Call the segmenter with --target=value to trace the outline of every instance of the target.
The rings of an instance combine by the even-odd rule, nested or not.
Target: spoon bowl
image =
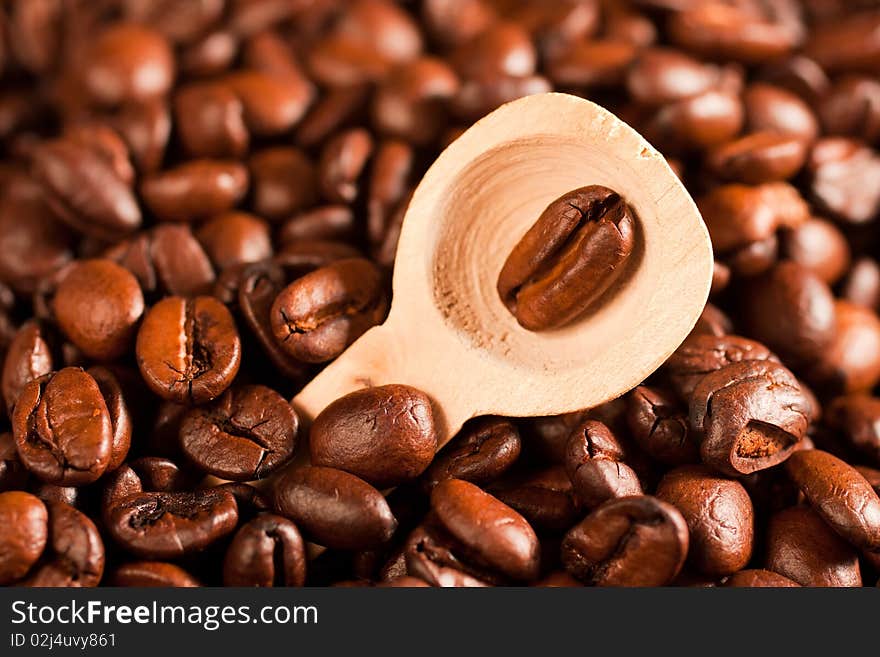
[[[488,414],[522,417],[559,414],[599,405],[635,387],[666,360],[692,329],[708,298],[714,262],[708,233],[695,204],[661,155],[630,127],[596,104],[567,94],[549,93],[530,96],[506,104],[474,125],[440,155],[416,189],[405,216],[395,263],[392,306],[385,323],[368,331],[294,398],[295,407],[311,418],[336,399],[359,388],[400,382],[422,389],[433,399],[442,445],[471,417]],[[568,191],[596,183],[620,193],[637,215],[636,245],[623,273],[589,311],[570,325],[551,331],[531,332],[521,327],[495,291],[498,275],[509,253],[549,203]]]

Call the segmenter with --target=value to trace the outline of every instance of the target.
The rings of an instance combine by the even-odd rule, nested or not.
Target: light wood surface
[[[293,403],[308,419],[339,397],[365,386],[399,383],[413,385],[432,396],[444,444],[468,418],[480,415],[531,416],[558,414],[599,405],[633,388],[665,361],[691,330],[707,300],[712,274],[711,240],[694,203],[660,154],[630,127],[599,106],[571,95],[552,93],[529,96],[503,106],[474,125],[440,155],[416,189],[405,218],[395,264],[392,307],[386,323],[367,332],[298,395]],[[559,330],[532,333],[519,326],[495,292],[498,273],[512,248],[550,202],[567,191],[592,184],[604,185],[620,193],[638,214],[637,244],[625,275],[588,315]]]

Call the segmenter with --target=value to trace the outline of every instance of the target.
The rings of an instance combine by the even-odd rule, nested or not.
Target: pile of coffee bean
[[[874,586],[880,571],[880,286],[880,15],[875,0],[131,0],[10,0],[0,5],[0,406],[0,585],[471,586],[504,585]],[[402,384],[366,389],[335,401],[308,427],[289,402],[299,389],[387,313],[396,241],[412,189],[439,152],[474,121],[510,99],[555,89],[587,97],[616,112],[661,150],[700,206],[717,254],[711,299],[693,332],[660,370],[620,399],[569,415],[527,419],[476,417],[439,452],[434,400]],[[499,292],[525,327],[547,328],[569,321],[614,279],[579,278],[564,254],[549,260],[566,283],[558,299],[529,260],[542,249],[528,239],[499,278]],[[610,214],[593,226],[541,226],[550,239],[580,239],[612,268],[627,256],[625,190],[586,189],[579,212],[598,202]],[[292,467],[299,451],[309,453],[311,466]]]

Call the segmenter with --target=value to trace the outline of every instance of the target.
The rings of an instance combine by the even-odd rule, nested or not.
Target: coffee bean
[[[645,133],[652,141],[673,152],[679,152],[691,149],[703,149],[721,144],[734,138],[740,131],[744,122],[744,112],[741,100],[735,93],[724,89],[711,89],[699,94],[661,107],[644,126]]]
[[[238,371],[241,358],[241,344],[234,322],[228,310],[212,297],[199,297],[189,300],[178,297],[167,297],[154,306],[146,315],[138,333],[136,347],[138,364],[145,381],[152,391],[164,399],[181,403],[202,403],[216,398],[231,384]]]
[[[663,390],[646,386],[639,386],[628,396],[627,415],[628,425],[633,437],[640,447],[652,457],[665,464],[672,466],[698,462],[699,458],[699,445],[689,426],[686,410],[677,403],[674,398]]]
[[[563,466],[552,466],[514,484],[502,484],[491,489],[492,494],[525,518],[528,523],[538,531],[549,531],[553,532],[564,531],[572,526],[582,514],[583,504]]]
[[[841,292],[843,298],[853,304],[876,310],[880,307],[880,267],[874,259],[862,257],[856,260],[852,265],[844,280]]]
[[[0,433],[0,492],[20,490],[24,489],[27,485],[29,476],[27,471],[19,459],[14,439],[11,432]]]
[[[817,218],[812,218],[796,228],[782,232],[781,254],[786,258],[794,261],[811,271],[828,284],[833,284],[840,279],[849,267],[850,257],[850,249],[845,237],[833,223]]]
[[[32,587],[96,587],[102,578],[105,562],[105,549],[99,533],[94,523],[85,515],[68,504],[60,502],[47,502],[49,539],[42,560],[20,585]]]
[[[724,585],[728,587],[735,587],[758,588],[762,587],[777,588],[798,587],[801,585],[784,576],[768,570],[758,569],[747,569],[735,573],[727,579]]]
[[[199,82],[181,88],[174,97],[175,117],[181,140],[188,154],[194,157],[216,158],[231,157],[239,157],[245,153],[249,144],[250,135],[244,121],[242,101],[229,85],[215,82],[205,83]]]
[[[171,117],[166,103],[160,98],[146,101],[126,104],[112,117],[112,123],[127,145],[135,165],[142,172],[152,172],[158,169],[162,162],[171,132]]]
[[[283,244],[293,243],[300,240],[337,240],[344,241],[352,238],[355,232],[355,221],[354,214],[347,205],[324,205],[293,216],[284,223],[279,232],[279,241]]]
[[[235,265],[260,261],[271,257],[272,249],[269,228],[266,222],[253,215],[237,212],[223,213],[205,223],[197,232],[198,239],[219,271]]]
[[[136,326],[144,310],[144,299],[138,282],[129,271],[108,259],[83,260],[71,268],[59,285],[52,303],[54,312],[62,331],[86,356],[100,360],[111,360],[120,356],[128,350],[134,337]]]
[[[608,500],[567,533],[562,544],[562,561],[567,571],[583,583],[596,586],[660,586],[670,583],[681,569],[688,551],[688,528],[682,515],[671,505],[650,496],[634,496]]]
[[[194,408],[185,415],[180,426],[180,439],[182,448],[187,457],[203,471],[225,479],[246,480],[263,478],[275,470],[291,457],[295,449],[299,422],[296,414],[285,399],[272,390],[263,386],[249,385],[228,390],[210,405]]]
[[[805,48],[806,54],[813,58],[829,72],[861,70],[876,70],[876,63],[880,50],[875,37],[877,27],[880,23],[880,15],[873,13],[857,13],[818,25],[812,32]]]
[[[877,314],[868,309],[843,301],[837,301],[834,305],[835,323],[833,336],[830,342],[811,364],[807,365],[807,377],[815,386],[832,395],[856,392],[866,392],[873,388],[880,380],[880,321]]]
[[[819,132],[819,126],[815,115],[809,105],[797,95],[781,87],[758,82],[751,85],[743,92],[743,99],[746,115],[746,124],[749,130],[754,132],[770,131],[797,137],[808,143],[815,140]]]
[[[682,466],[667,473],[657,487],[657,498],[675,506],[686,520],[690,536],[689,562],[702,573],[709,575],[724,575],[733,573],[743,568],[751,560],[754,538],[754,510],[748,494],[739,482],[716,475],[703,466]]]
[[[635,244],[635,220],[633,211],[616,192],[602,186],[589,186],[567,193],[550,204],[509,255],[499,275],[497,287],[501,298],[523,327],[533,331],[555,328],[570,322],[588,309],[620,278]]]
[[[538,542],[534,531],[525,519],[509,507],[474,485],[461,480],[451,479],[439,483],[431,492],[431,508],[440,524],[461,546],[463,553],[479,567],[484,567],[517,581],[529,581],[537,577],[539,565]]]
[[[368,132],[361,129],[354,129],[341,134],[327,142],[322,151],[318,168],[318,185],[325,200],[332,203],[351,203],[357,198],[359,191],[358,180],[373,150],[373,141]]]
[[[397,528],[397,522],[382,494],[357,476],[332,468],[311,466],[296,468],[286,471],[273,483],[274,507],[278,513],[294,521],[309,539],[330,548],[353,550],[375,548],[389,541]]]
[[[880,466],[880,398],[864,395],[849,395],[835,398],[827,408],[825,419],[828,424],[842,434],[847,444],[851,446],[867,458],[875,465]]]
[[[104,473],[110,461],[113,445],[113,428],[106,404],[97,383],[89,374],[78,368],[67,368],[32,381],[23,388],[12,417],[14,434],[20,458],[27,469],[43,481],[63,485],[80,485],[94,482]]]
[[[844,222],[858,224],[868,222],[880,212],[880,192],[871,183],[880,171],[880,155],[859,141],[842,137],[826,137],[815,142],[808,158],[806,168],[810,178],[809,188],[813,200],[820,210]]]
[[[819,450],[807,450],[794,453],[786,464],[786,472],[798,486],[812,507],[833,530],[857,547],[872,551],[880,551],[880,500],[867,481],[852,467],[829,453]]]
[[[135,24],[118,24],[99,34],[89,45],[81,70],[82,83],[91,100],[102,105],[117,105],[125,101],[141,101],[164,95],[172,85],[174,77],[174,59],[169,44],[161,35],[154,31]]]
[[[466,571],[467,566],[459,561],[452,551],[453,539],[441,529],[433,527],[429,529],[424,527],[418,527],[408,538],[405,553],[406,571],[412,576],[418,577],[435,587],[449,588],[474,587],[486,587],[488,583]]]
[[[144,177],[141,182],[140,191],[146,205],[159,219],[169,221],[195,221],[230,210],[244,197],[248,186],[248,172],[242,165],[234,161],[201,159],[188,162],[171,169]]]
[[[22,491],[9,491],[0,494],[0,522],[5,529],[0,536],[0,584],[7,586],[24,577],[41,555],[48,540],[48,515],[45,505],[36,497]]]
[[[768,569],[778,573],[804,586],[844,587],[863,585],[857,552],[830,528],[814,510],[807,507],[799,506],[782,510],[770,517],[767,529],[765,565]]]
[[[223,577],[225,586],[304,586],[306,571],[305,546],[299,532],[292,521],[273,514],[262,514],[243,526],[235,535],[226,553],[223,570]]]
[[[491,483],[497,479],[515,463],[521,453],[521,441],[519,431],[509,420],[496,417],[484,417],[467,423],[434,458],[424,475],[425,486],[430,489],[446,479],[460,479],[481,486]]]
[[[139,561],[124,564],[118,567],[109,577],[110,585],[118,587],[159,587],[188,588],[202,586],[199,582],[183,569],[171,563],[152,561]]]
[[[435,453],[438,439],[430,399],[422,392],[412,387],[400,385],[386,385],[353,392],[335,401],[320,413],[312,425],[310,436],[311,459],[314,464],[345,470],[380,488],[398,485],[418,477],[429,465]]]
[[[546,72],[552,83],[566,87],[606,87],[616,85],[622,82],[638,54],[638,50],[633,44],[617,40],[586,40],[572,44],[547,63]],[[511,79],[527,79],[522,76]]]
[[[626,456],[623,448],[615,436],[602,422],[588,420],[574,429],[566,445],[565,468],[578,497],[589,508],[596,507],[609,499],[643,494],[637,474],[624,461]]]
[[[52,372],[56,361],[53,335],[50,327],[36,320],[28,320],[18,330],[9,346],[5,359],[2,376],[2,390],[7,410],[11,414],[22,391],[30,382]]]
[[[722,473],[732,476],[747,474],[774,466],[788,458],[796,449],[808,426],[811,410],[809,403],[794,375],[780,364],[768,360],[734,362],[703,377],[694,389],[690,404],[690,417],[692,428],[704,432],[700,449],[702,461]]]
[[[869,143],[876,142],[880,136],[880,82],[868,77],[855,76],[844,78],[835,83],[822,100],[818,110],[824,127],[828,134],[854,137]]]
[[[663,48],[652,48],[642,52],[627,74],[626,83],[627,90],[634,101],[644,105],[658,106],[684,99],[707,91],[719,82],[720,73],[716,67],[704,64],[679,51]]]
[[[116,376],[112,371],[104,367],[97,366],[90,368],[87,372],[95,381],[102,395],[108,411],[112,430],[111,450],[110,459],[107,466],[107,471],[111,472],[123,464],[130,449],[133,431],[133,421],[124,397],[122,388]]]
[[[391,227],[394,212],[409,192],[409,186],[415,154],[412,148],[403,142],[395,140],[390,140],[380,144],[374,156],[367,199],[367,235],[372,245],[377,246],[381,245]]]
[[[226,76],[223,81],[241,101],[244,120],[250,132],[256,136],[268,136],[286,132],[292,128],[303,116],[311,100],[311,88],[306,84],[292,84],[290,77],[274,76],[265,72],[250,70],[245,70]]]
[[[377,324],[385,315],[387,304],[380,273],[372,263],[363,259],[343,259],[311,272],[296,280],[279,293],[272,306],[270,319],[275,339],[283,350],[301,361],[319,363],[335,358],[350,344],[368,329]]]
[[[274,147],[259,150],[250,157],[249,164],[253,190],[253,208],[256,213],[273,221],[283,219],[296,212],[304,210],[314,205],[317,200],[316,191],[316,175],[314,165],[304,153],[296,148],[282,147]]]
[[[108,518],[107,529],[113,539],[130,552],[143,558],[173,559],[192,552],[200,550],[234,530],[237,520],[236,502],[232,495],[224,491],[204,491],[196,493],[176,493],[144,492],[131,494],[117,501],[107,513]]]
[[[723,179],[755,184],[786,180],[794,176],[802,167],[807,157],[807,146],[799,137],[767,131],[749,134],[715,147],[707,153],[707,164],[714,173]]]

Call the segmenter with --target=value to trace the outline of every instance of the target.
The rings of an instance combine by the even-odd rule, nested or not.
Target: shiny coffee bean
[[[424,475],[425,486],[430,489],[446,479],[459,479],[483,486],[496,480],[515,463],[521,452],[521,440],[519,432],[515,425],[507,419],[496,417],[483,417],[467,423],[434,458]]]
[[[273,254],[269,228],[266,222],[253,215],[237,212],[231,212],[219,215],[202,225],[197,232],[197,238],[219,271],[240,264],[256,262],[269,258]]]
[[[782,588],[797,587],[801,585],[784,576],[768,570],[760,569],[746,569],[738,572],[729,577],[725,582],[724,586],[731,587],[760,588]]]
[[[374,488],[356,476],[333,468],[311,466],[291,469],[282,474],[273,484],[274,507],[279,514],[294,521],[309,540],[333,549],[359,550],[375,548],[389,541],[397,528],[397,522],[383,496]]]
[[[27,384],[20,395],[12,418],[14,435],[21,461],[29,471],[45,482],[62,485],[81,485],[96,481],[106,470],[111,459],[113,444],[113,429],[107,405],[95,379],[80,368],[67,368],[60,371],[46,375]]]
[[[703,466],[682,466],[667,473],[657,487],[657,498],[675,506],[686,520],[690,536],[689,562],[699,571],[708,575],[727,575],[742,569],[751,559],[754,540],[754,510],[748,494],[739,482],[716,475]]]
[[[786,471],[810,504],[828,525],[845,539],[857,547],[872,551],[880,551],[880,499],[865,478],[849,465],[829,453],[819,450],[806,450],[794,453],[786,464]]]
[[[872,220],[880,210],[880,193],[872,183],[880,171],[880,155],[860,141],[842,137],[827,137],[815,142],[807,161],[806,169],[810,179],[809,191],[814,202],[820,211],[846,223],[863,224]]]
[[[461,546],[465,560],[471,560],[479,567],[486,568],[517,581],[531,581],[537,577],[539,566],[538,541],[534,531],[524,518],[509,507],[471,483],[460,480],[451,479],[439,483],[431,492],[431,508],[439,523]]]
[[[623,447],[608,427],[601,422],[588,420],[574,429],[566,445],[565,468],[579,499],[589,508],[593,508],[610,499],[642,494],[642,488],[637,475],[624,461],[626,457]]]
[[[252,154],[248,163],[251,178],[253,210],[259,215],[273,221],[282,220],[297,212],[308,209],[317,202],[317,187],[315,166],[305,153],[296,148],[277,146],[259,150]]]
[[[48,540],[48,512],[42,501],[33,495],[20,491],[9,491],[0,494],[0,522],[5,529],[0,535],[0,585],[8,586],[25,576],[41,555]]]
[[[58,286],[52,302],[53,309],[59,325],[65,334],[86,356],[98,360],[113,360],[127,351],[134,338],[136,326],[144,310],[144,301],[140,286],[134,276],[126,269],[108,259],[83,260],[72,267]]]
[[[850,259],[850,247],[841,231],[833,223],[817,218],[812,218],[798,227],[783,232],[781,244],[781,255],[800,264],[811,271],[828,284],[833,284],[842,277],[849,267]]]
[[[552,466],[514,484],[502,484],[491,489],[492,494],[525,518],[537,532],[546,531],[555,532],[564,531],[572,526],[582,514],[583,505],[563,466]]]
[[[325,362],[336,357],[350,344],[367,330],[381,321],[387,309],[387,302],[379,270],[369,261],[360,258],[339,260],[297,279],[280,292],[272,306],[270,319],[275,339],[283,350],[298,360],[315,363]]]
[[[100,366],[90,368],[87,372],[95,381],[102,395],[108,411],[112,430],[111,451],[110,457],[106,471],[111,472],[123,464],[130,449],[133,431],[133,420],[123,394],[123,390],[117,377],[111,370]]]
[[[124,564],[118,567],[109,577],[109,585],[119,587],[132,587],[143,588],[147,587],[174,588],[189,588],[202,586],[199,582],[183,569],[171,563],[154,561],[138,561]]]
[[[194,299],[167,297],[148,311],[138,332],[136,349],[139,368],[145,381],[152,391],[164,399],[181,403],[202,403],[216,398],[231,384],[238,371],[241,359],[241,343],[233,320],[227,308],[211,297],[198,297]]]
[[[188,154],[194,157],[218,158],[229,157],[240,157],[245,153],[249,144],[250,136],[244,121],[242,101],[228,84],[211,82],[209,83],[194,83],[181,88],[174,96],[175,120],[181,140]]]
[[[43,557],[37,566],[21,584],[30,587],[96,587],[102,578],[105,564],[105,548],[97,528],[89,518],[68,504],[60,501],[47,502],[49,538]]]
[[[315,418],[310,435],[310,448],[312,464],[341,469],[358,476],[378,488],[393,486],[415,479],[427,468],[434,456],[438,438],[430,399],[418,389],[402,385],[386,385],[353,392],[333,402]]]
[[[497,288],[502,300],[523,327],[533,331],[555,328],[570,322],[596,302],[620,277],[634,246],[635,219],[633,211],[616,192],[602,186],[590,186],[569,192],[550,204],[509,255],[499,275]]]
[[[368,132],[362,129],[354,129],[339,135],[328,141],[322,151],[318,168],[318,183],[324,200],[333,203],[351,203],[356,199],[359,193],[358,181],[373,151],[373,141]]]
[[[223,580],[225,586],[294,586],[304,586],[306,574],[306,560],[305,545],[295,524],[286,518],[269,513],[260,515],[239,529],[226,552],[223,569]]]
[[[180,426],[180,442],[185,455],[203,471],[225,479],[240,480],[260,479],[274,471],[291,457],[296,446],[299,421],[297,415],[284,398],[269,388],[257,385],[247,385],[228,390],[211,404],[192,409],[184,417]]]
[[[567,572],[588,585],[601,586],[660,586],[670,583],[681,570],[688,552],[689,541],[687,524],[679,511],[671,505],[651,496],[634,496],[609,500],[595,510],[566,534],[562,544],[562,562]]]
[[[242,200],[248,188],[248,170],[236,161],[200,159],[181,164],[174,168],[146,176],[141,180],[140,192],[146,205],[159,219],[167,221],[197,221],[230,210]]]
[[[24,323],[16,333],[7,351],[2,374],[2,390],[7,410],[10,415],[22,391],[28,383],[53,371],[56,361],[56,357],[54,343],[55,339],[49,326],[37,320],[31,319]]]
[[[627,415],[628,425],[633,437],[639,446],[652,457],[665,464],[672,466],[698,462],[699,458],[699,445],[689,425],[687,411],[677,403],[673,397],[661,389],[644,386],[639,386],[628,396]]]
[[[767,529],[765,567],[786,577],[803,586],[846,587],[862,585],[858,554],[855,549],[831,529],[814,510],[800,505],[779,511],[770,518]]]
[[[487,587],[489,583],[472,573],[473,569],[460,561],[454,552],[456,545],[454,539],[439,527],[422,527],[416,529],[408,537],[404,551],[406,572],[427,582],[434,587],[453,588]]]
[[[874,311],[840,300],[835,303],[834,308],[835,319],[834,334],[830,342],[811,364],[805,366],[807,378],[818,388],[830,394],[838,394],[866,392],[873,388],[880,380],[880,320]]]

